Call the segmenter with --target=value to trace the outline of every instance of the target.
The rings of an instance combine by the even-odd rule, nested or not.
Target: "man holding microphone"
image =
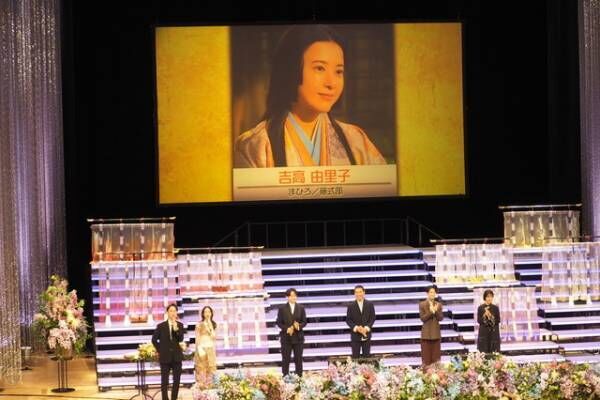
[[[169,400],[168,396],[169,374],[172,369],[173,372],[173,385],[171,395],[171,400],[177,400],[182,368],[183,352],[180,343],[184,341],[184,325],[177,320],[178,316],[177,304],[172,304],[167,307],[167,320],[158,324],[152,338],[152,342],[159,355],[159,359],[161,370],[161,384],[162,400]]]

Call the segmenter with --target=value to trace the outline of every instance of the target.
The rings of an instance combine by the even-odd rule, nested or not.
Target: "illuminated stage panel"
[[[193,344],[194,328],[199,319],[199,312],[204,304],[212,305],[219,324],[227,327],[227,335],[221,334],[217,342],[219,371],[231,370],[241,366],[245,369],[278,369],[281,359],[278,329],[274,324],[278,307],[285,303],[284,289],[294,285],[299,293],[299,302],[305,305],[309,323],[306,330],[305,366],[307,370],[324,368],[328,357],[349,355],[348,334],[345,321],[347,303],[353,299],[352,289],[359,282],[367,288],[367,297],[375,303],[378,317],[373,340],[373,353],[385,356],[385,364],[417,363],[420,352],[420,324],[417,303],[424,298],[424,289],[436,280],[437,274],[430,269],[435,262],[426,261],[427,251],[401,246],[359,246],[348,248],[269,250],[247,257],[227,251],[219,255],[199,254],[180,254],[176,260],[179,277],[176,282],[180,289],[180,315],[187,328],[186,338]],[[575,332],[572,324],[585,319],[577,310],[584,312],[581,306],[567,307],[538,304],[541,293],[535,293],[533,311],[545,314],[541,317],[521,318],[521,312],[532,308],[516,307],[517,336],[529,335],[527,324],[545,324],[533,341],[505,341],[502,350],[517,358],[524,354],[546,360],[565,358],[558,353],[563,346],[578,357],[583,347],[574,343],[600,343],[600,331],[594,323],[600,316],[600,308],[593,304],[585,309],[593,315]],[[531,280],[438,283],[445,308],[445,318],[442,322],[443,356],[471,349],[474,345],[476,325],[473,316],[474,292],[489,287],[513,288]],[[135,376],[117,376],[121,373],[132,374],[136,365],[123,362],[123,356],[135,350],[138,344],[148,341],[154,326],[148,323],[126,325],[113,321],[112,326],[97,324],[98,385],[135,385]],[[514,249],[514,260],[519,280],[542,275],[542,249]],[[125,285],[121,282],[112,283],[113,306],[124,304]],[[193,383],[193,364],[184,362],[183,382]],[[239,318],[239,303],[245,294],[250,303]],[[256,334],[256,311],[265,328]],[[96,306],[100,305],[99,298],[100,286],[98,282],[94,288]],[[94,311],[98,321],[108,310],[98,308]],[[95,268],[92,273],[95,278],[102,276],[102,268]],[[114,269],[114,277],[123,278],[124,270]],[[157,376],[149,376],[151,384],[158,384]],[[240,283],[247,278],[246,287]]]

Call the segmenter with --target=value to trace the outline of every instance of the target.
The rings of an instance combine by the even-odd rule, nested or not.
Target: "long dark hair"
[[[210,306],[206,306],[202,308],[201,313],[202,322],[204,322],[205,321],[204,312],[207,309],[209,309],[211,313],[211,315],[210,320],[213,326],[213,329],[216,329],[217,325],[214,321],[213,318],[214,318],[214,314],[213,310]]]
[[[331,41],[339,45],[345,53],[342,40],[337,33],[327,26],[323,25],[298,25],[289,29],[280,39],[271,64],[271,73],[267,98],[266,111],[263,119],[266,120],[266,128],[272,148],[274,162],[276,167],[286,166],[284,136],[284,126],[286,118],[292,104],[297,100],[298,92],[298,86],[302,83],[303,73],[303,58],[305,50],[316,42]],[[331,122],[352,164],[356,164],[355,160],[343,131],[334,119],[330,117]]]

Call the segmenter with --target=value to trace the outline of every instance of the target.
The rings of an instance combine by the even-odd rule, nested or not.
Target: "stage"
[[[135,389],[124,390],[120,389],[115,389],[108,391],[99,391],[97,386],[94,357],[89,355],[77,358],[70,362],[69,373],[69,386],[75,388],[75,391],[68,393],[53,393],[50,389],[56,386],[56,364],[46,355],[39,355],[32,357],[32,370],[23,371],[22,384],[5,386],[5,390],[0,393],[0,399],[29,399],[42,400],[63,398],[68,399],[95,400],[105,399],[120,400],[129,400],[138,393]],[[178,400],[192,400],[192,390],[185,386],[180,388]],[[248,371],[255,374],[266,373],[278,374],[279,370],[263,368],[253,368]],[[507,357],[516,362],[542,360],[537,357]],[[147,393],[156,399],[160,399],[159,387],[154,386],[149,389]],[[561,356],[557,355],[543,358],[544,362],[554,359],[560,361],[565,359]],[[444,356],[442,361],[448,361],[448,357]],[[235,373],[236,371],[222,371],[221,372]],[[138,400],[142,397],[134,397]]]
[[[50,360],[47,355],[36,355],[32,357],[32,370],[23,371],[22,383],[15,385],[4,385],[4,391],[0,392],[0,399],[44,400],[61,398],[80,399],[118,399],[127,400],[137,392],[133,390],[114,390],[107,392],[100,392],[97,385],[96,375],[95,360],[94,356],[86,356],[75,359],[69,363],[69,386],[77,389],[70,393],[54,393],[50,390],[57,386],[57,371],[56,362]],[[187,389],[182,389],[179,399],[191,399],[191,392]]]
[[[543,287],[548,286],[544,247],[515,248],[498,245],[471,246],[471,251],[483,252],[469,262],[450,260],[456,247],[418,248],[402,245],[381,245],[316,248],[262,249],[213,250],[202,254],[179,254],[176,259],[143,263],[136,261],[94,261],[92,265],[97,386],[101,392],[134,388],[137,382],[136,364],[129,358],[141,344],[148,343],[156,323],[161,322],[162,302],[175,300],[180,306],[179,316],[186,329],[186,341],[194,346],[194,332],[200,308],[210,304],[215,310],[215,319],[219,326],[217,345],[217,365],[221,373],[251,370],[255,372],[281,371],[280,345],[275,321],[278,308],[286,303],[285,290],[294,286],[299,292],[298,302],[306,306],[308,323],[305,329],[304,370],[326,370],[329,358],[350,356],[349,335],[345,321],[346,305],[353,300],[352,290],[356,284],[364,285],[369,300],[375,303],[377,318],[374,328],[372,354],[381,358],[387,367],[420,365],[420,322],[417,303],[425,297],[425,289],[436,281],[443,301],[445,318],[441,323],[443,361],[448,361],[452,355],[476,351],[476,324],[474,310],[481,300],[480,289],[489,288],[505,293],[501,352],[517,363],[532,362],[570,361],[574,363],[595,363],[599,361],[600,335],[600,303],[594,290],[585,304],[546,301]],[[153,319],[142,323],[126,322],[132,307],[128,297],[136,279],[128,278],[135,269],[151,274],[169,276],[163,288],[154,286],[151,293],[160,294],[140,304],[154,314]],[[146,382],[155,389],[159,383],[159,365],[146,362]],[[183,361],[182,385],[191,386],[194,382],[194,361]],[[460,278],[461,271],[448,269],[452,266],[479,266],[479,271],[464,271],[465,279]],[[506,264],[501,260],[498,251],[511,254]],[[492,266],[495,275],[487,275],[486,266]],[[560,251],[572,252],[572,246],[566,245]],[[509,271],[499,266],[509,264]],[[249,311],[241,311],[251,303]],[[160,293],[169,293],[164,299]]]
[[[188,254],[161,264],[145,263],[142,268],[173,268],[164,293],[176,293],[181,320],[186,328],[186,341],[193,346],[199,308],[210,303],[215,309],[220,331],[217,343],[218,374],[281,374],[281,353],[275,321],[278,308],[286,302],[285,289],[295,287],[299,292],[298,302],[306,307],[308,321],[304,354],[304,371],[325,371],[331,358],[348,357],[350,353],[348,330],[345,321],[346,305],[353,300],[352,292],[356,283],[365,286],[367,298],[375,303],[377,318],[374,328],[372,352],[387,368],[420,367],[420,322],[417,303],[425,297],[425,289],[436,281],[444,303],[444,319],[441,323],[442,345],[442,362],[447,363],[453,355],[473,353],[476,349],[476,324],[474,310],[481,300],[479,291],[489,287],[500,293],[522,296],[502,306],[513,313],[503,328],[502,353],[513,363],[569,361],[575,364],[594,364],[600,362],[600,303],[594,290],[586,304],[547,301],[543,287],[547,286],[547,262],[543,255],[550,250],[541,247],[515,248],[499,245],[471,246],[477,253],[483,249],[487,256],[470,262],[480,267],[492,263],[496,270],[502,263],[496,251],[510,249],[510,271],[498,280],[462,281],[454,269],[449,274],[456,280],[446,281],[449,259],[442,254],[452,254],[456,247],[418,248],[401,245],[372,245],[370,246],[253,250],[248,259],[229,250],[218,256],[219,263],[210,260],[210,254],[194,259]],[[95,354],[77,358],[69,363],[68,386],[76,388],[75,392],[63,394],[68,398],[128,399],[136,394],[137,374],[136,363],[129,358],[139,345],[148,342],[160,315],[144,323],[122,322],[131,308],[125,307],[129,284],[123,284],[123,268],[138,268],[139,261],[127,262],[93,262]],[[8,387],[0,395],[9,398],[56,398],[50,389],[57,386],[57,365],[46,355],[35,355],[32,371],[24,371],[22,384]],[[231,314],[222,302],[235,300],[234,309],[249,301],[247,295],[263,290],[252,310],[260,309],[264,326],[256,329],[251,315]],[[192,399],[193,360],[183,361],[181,399]],[[147,360],[144,368],[150,396],[159,390],[159,364]],[[193,291],[195,279],[220,288],[219,280],[230,282],[230,291],[200,295]],[[109,292],[101,286],[109,269],[112,282]],[[259,272],[250,279],[243,273],[248,269]],[[566,245],[560,251],[573,252],[574,245]],[[246,286],[236,286],[236,279],[245,282]],[[152,310],[163,311],[151,301]],[[107,315],[112,315],[112,322],[107,323]],[[199,278],[198,271],[209,274]],[[109,298],[111,307],[104,307]],[[258,284],[258,289],[247,282]]]
[[[0,7],[0,89],[0,188],[0,399],[159,399],[161,382],[158,346],[163,360],[173,358],[175,381],[181,380],[180,400],[230,400],[227,390],[253,390],[257,400],[448,398],[481,389],[483,398],[537,398],[524,390],[530,377],[547,398],[562,398],[544,386],[587,387],[600,399],[600,119],[600,8],[598,1],[474,2],[357,5],[322,2],[271,5],[154,1],[147,7],[111,0],[86,7],[74,0],[4,1]],[[292,344],[302,344],[303,374],[287,374],[286,329]],[[364,345],[367,360],[352,360],[351,334]],[[425,299],[429,291],[435,331],[430,335]],[[295,391],[293,396],[269,396],[271,385],[277,389]],[[212,382],[200,383],[206,355]],[[354,322],[355,306],[368,321]],[[171,309],[171,324],[157,328]],[[435,345],[435,358],[427,359],[428,344]],[[468,367],[474,357],[486,359],[475,367]],[[294,315],[296,294],[301,318]],[[425,388],[417,396],[408,386]],[[165,357],[165,343],[175,357]],[[369,310],[363,314],[363,291]]]

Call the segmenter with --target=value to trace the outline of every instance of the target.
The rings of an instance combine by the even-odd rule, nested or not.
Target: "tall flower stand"
[[[139,397],[144,400],[148,399],[152,399],[153,397],[146,393],[148,387],[146,383],[146,377],[145,360],[141,359],[137,359],[136,362],[137,379],[137,383],[136,388],[138,389],[138,393],[132,396],[129,400],[132,400]]]
[[[52,392],[57,393],[66,393],[75,391],[75,389],[68,387],[68,361],[73,357],[66,357],[57,356],[50,358],[53,360],[58,362],[58,387],[51,389]]]

